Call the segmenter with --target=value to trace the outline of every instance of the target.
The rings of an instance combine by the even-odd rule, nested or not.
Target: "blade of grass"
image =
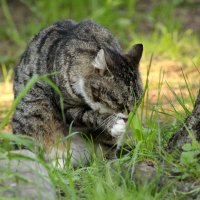
[[[8,26],[10,29],[7,34],[11,37],[9,38],[12,39],[17,45],[21,45],[24,41],[21,39],[16,27],[12,18],[8,5],[6,0],[2,0],[1,2],[2,8],[3,13],[7,21],[8,25]],[[12,35],[10,34],[11,32],[12,34]]]
[[[55,92],[59,95],[60,99],[60,106],[62,114],[62,118],[64,122],[65,125],[66,121],[64,111],[64,98],[61,91],[60,90],[56,84],[46,76],[42,76],[38,78],[44,81],[53,88]]]
[[[195,103],[195,99],[193,94],[192,93],[190,87],[189,89],[189,85],[186,77],[184,73],[182,67],[181,69],[182,73],[186,86],[188,92],[190,97],[191,102],[194,108]]]
[[[167,84],[170,90],[178,102],[182,107],[187,115],[191,114],[190,113],[190,112],[185,105],[183,101],[184,100],[179,99],[181,98],[179,97],[178,96],[168,83]]]
[[[120,151],[119,156],[121,157],[122,156],[123,148],[122,149],[121,147],[122,144],[123,146],[123,141],[128,132],[128,128],[130,127],[130,123],[131,124],[134,117],[141,103],[142,103],[146,93],[148,89],[149,79],[149,75],[150,71],[153,58],[153,54],[152,53],[150,60],[147,70],[147,79],[146,79],[144,91],[141,97],[137,103],[134,107],[132,112],[131,113],[130,117],[128,121],[128,123],[125,134],[124,135],[124,136],[121,141],[120,144],[117,145],[116,150],[118,152]],[[121,148],[121,151],[120,149]]]
[[[20,102],[22,98],[26,95],[33,86],[34,84],[40,80],[42,80],[49,84],[58,94],[60,97],[60,104],[62,112],[63,121],[65,122],[64,109],[63,96],[61,92],[57,86],[47,77],[56,73],[52,73],[52,74],[43,75],[39,76],[38,75],[34,75],[26,85],[16,98],[12,105],[10,110],[0,124],[0,130],[8,123],[9,119],[14,112],[17,106]]]

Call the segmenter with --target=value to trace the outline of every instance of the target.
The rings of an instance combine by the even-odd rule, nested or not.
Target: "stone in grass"
[[[29,159],[17,159],[11,158],[13,159],[0,159],[0,198],[4,197],[11,198],[15,197],[22,199],[47,200],[52,200],[56,199],[56,195],[55,190],[51,182],[48,174],[45,168],[41,164],[36,161]],[[13,154],[19,154],[23,156],[26,156],[30,158],[35,158],[35,154],[27,150],[18,150],[10,152]]]

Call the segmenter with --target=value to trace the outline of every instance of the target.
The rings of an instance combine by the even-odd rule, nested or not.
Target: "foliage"
[[[193,143],[184,145],[180,161],[176,159],[173,155],[168,154],[165,149],[167,141],[173,132],[177,129],[184,119],[191,111],[187,104],[194,106],[194,95],[185,75],[182,76],[185,81],[186,88],[189,95],[189,99],[185,99],[184,95],[177,95],[172,86],[168,84],[169,89],[181,108],[181,111],[176,109],[174,102],[169,102],[171,106],[170,112],[162,108],[160,97],[163,83],[161,72],[157,89],[157,100],[153,107],[149,101],[149,84],[148,80],[149,72],[147,69],[147,79],[145,87],[145,94],[140,103],[140,107],[133,111],[129,117],[129,122],[132,133],[131,137],[127,139],[128,143],[131,148],[130,152],[126,155],[114,161],[108,161],[100,159],[93,153],[89,166],[78,169],[67,167],[62,170],[55,167],[51,163],[47,163],[44,158],[44,153],[41,147],[36,160],[46,168],[57,191],[58,199],[94,199],[98,200],[105,199],[144,199],[179,199],[183,196],[175,192],[170,194],[169,193],[170,188],[175,187],[178,180],[196,180],[200,175],[200,166],[196,156],[200,152],[199,145],[193,138]],[[85,18],[90,18],[107,27],[120,39],[126,49],[138,42],[144,44],[145,48],[144,60],[148,61],[152,53],[154,53],[154,59],[168,59],[181,60],[185,65],[190,66],[193,60],[195,66],[200,63],[200,58],[199,43],[197,37],[192,30],[183,30],[181,19],[174,20],[173,11],[181,6],[196,6],[195,0],[186,1],[182,0],[172,0],[170,2],[166,0],[157,1],[159,0],[152,1],[152,9],[145,14],[140,12],[137,8],[139,1],[135,0],[86,0],[82,1],[78,0],[69,1],[59,0],[54,1],[44,0],[37,1],[31,0],[22,0],[20,1],[30,13],[25,24],[15,25],[14,15],[10,10],[9,3],[5,0],[1,0],[1,7],[7,23],[0,29],[0,39],[4,39],[9,41],[19,49],[14,55],[0,55],[1,70],[4,82],[10,82],[13,72],[13,67],[17,59],[24,49],[27,42],[34,34],[44,27],[59,19],[71,18],[79,21]],[[47,82],[60,96],[61,108],[63,107],[62,100],[62,95],[56,85],[50,81],[49,75],[39,76],[35,76],[31,79],[13,103],[7,115],[0,123],[0,159],[31,159],[18,157],[10,152],[14,144],[21,146],[27,146],[30,150],[39,145],[28,137],[11,135],[2,133],[3,128],[8,123],[11,116],[20,100],[38,80]],[[150,160],[158,167],[158,176],[149,183],[145,183],[139,186],[131,179],[129,171],[120,169],[122,165],[126,164],[133,172],[137,163]],[[161,189],[158,189],[159,184],[157,180],[163,176],[171,177],[169,171],[179,174],[170,186],[166,185]],[[152,27],[150,32],[138,31],[147,22]],[[168,116],[171,120],[170,124],[166,121],[162,122],[161,117]],[[0,174],[0,180],[5,179],[13,174]],[[5,188],[0,183],[0,191]],[[14,174],[18,179],[20,174]],[[193,133],[187,133],[192,136]]]
[[[98,200],[105,199],[121,199],[123,198],[130,199],[134,196],[138,199],[175,199],[181,197],[177,194],[175,195],[169,192],[170,188],[174,187],[179,180],[195,179],[200,176],[200,165],[197,161],[196,157],[200,151],[199,145],[193,137],[193,144],[185,144],[180,161],[176,160],[173,156],[169,154],[164,150],[167,140],[165,135],[171,136],[170,130],[164,130],[160,125],[160,115],[159,111],[160,103],[158,98],[157,107],[151,111],[148,100],[148,75],[147,77],[145,93],[141,101],[140,109],[138,108],[129,115],[129,122],[133,135],[127,141],[131,148],[129,153],[113,161],[101,160],[93,151],[89,166],[76,169],[70,167],[68,158],[65,158],[68,162],[64,169],[60,169],[53,166],[51,162],[47,163],[45,160],[44,152],[40,146],[32,139],[26,136],[5,134],[1,131],[4,126],[9,122],[9,118],[15,109],[20,100],[38,80],[44,81],[51,86],[60,96],[62,102],[62,95],[57,87],[48,78],[52,74],[41,76],[34,76],[27,84],[13,103],[8,114],[0,124],[0,150],[0,159],[18,160],[25,159],[33,159],[28,157],[20,156],[11,152],[13,144],[20,146],[25,146],[31,150],[39,149],[35,162],[38,162],[46,168],[51,178],[52,182],[57,189],[58,199],[68,198],[71,199],[94,199]],[[158,167],[158,175],[149,183],[144,183],[138,186],[132,178],[135,167],[141,161],[151,161]],[[166,185],[159,189],[159,180],[161,176],[170,176],[170,170],[179,174],[170,186]],[[5,176],[6,172],[0,175],[1,181],[9,176],[16,176],[16,179],[23,179],[23,175],[10,172]],[[182,118],[176,116],[182,115],[177,111],[170,116],[182,122]],[[174,94],[181,106],[184,99]],[[147,113],[146,117],[146,124],[143,126],[143,112]],[[160,82],[158,89],[158,93],[160,93],[162,82]],[[199,192],[198,188],[191,192],[194,193]],[[161,162],[165,162],[168,168],[164,165],[160,165]],[[6,188],[0,185],[0,191]],[[129,171],[122,166],[128,166]],[[61,102],[61,110],[63,110],[63,105]],[[65,138],[68,140],[70,135]],[[186,108],[183,105],[183,110]],[[145,101],[145,106],[143,105]]]
[[[3,14],[5,17],[7,23],[2,28],[0,32],[0,37],[5,38],[9,40],[18,47],[19,51],[18,51],[15,59],[22,53],[28,40],[41,29],[60,19],[65,19],[70,18],[79,21],[86,18],[88,19],[92,19],[106,27],[112,31],[116,37],[120,39],[125,47],[126,48],[130,47],[133,43],[140,42],[144,43],[146,52],[154,53],[156,56],[176,59],[183,58],[188,55],[185,61],[188,64],[192,59],[195,63],[199,63],[200,53],[197,53],[199,48],[197,37],[194,35],[192,30],[183,31],[182,26],[181,19],[177,18],[174,21],[174,11],[178,8],[184,5],[185,1],[181,0],[173,0],[169,4],[167,0],[157,1],[158,0],[152,1],[152,8],[144,15],[138,8],[139,1],[135,0],[115,0],[87,0],[81,1],[77,0],[69,1],[59,0],[55,1],[41,0],[43,1],[23,0],[20,1],[30,13],[26,20],[26,24],[22,21],[17,27],[15,24],[13,15],[6,0],[2,0],[1,2]],[[0,62],[6,64],[14,62],[7,54],[2,57],[0,57]],[[145,27],[150,25],[151,29],[143,32],[138,33],[141,27]],[[191,1],[189,5],[190,5],[194,2]]]

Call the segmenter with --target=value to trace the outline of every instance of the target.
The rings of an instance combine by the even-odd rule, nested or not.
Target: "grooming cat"
[[[71,138],[70,146],[68,141],[64,140],[64,136],[68,135],[70,123],[72,127],[84,133],[93,138],[95,145],[101,145],[101,148],[109,149],[114,144],[120,143],[126,128],[127,114],[142,95],[143,90],[139,70],[139,64],[143,50],[142,44],[135,44],[127,54],[124,55],[118,42],[108,30],[89,20],[87,20],[77,23],[71,20],[63,20],[56,23],[39,32],[30,42],[15,70],[14,87],[14,92],[15,98],[25,86],[33,75],[42,75],[54,73],[48,77],[58,86],[64,97],[64,112],[66,121],[64,121],[61,112],[59,95],[47,84],[42,81],[38,81],[23,98],[17,107],[13,117],[13,132],[28,135],[33,137],[43,144],[51,159],[55,159],[56,154],[58,157],[58,162],[62,167],[64,164],[63,157],[70,152],[72,165],[76,166],[80,160],[86,164],[90,156],[85,140],[79,132]],[[59,139],[61,142],[57,143]]]

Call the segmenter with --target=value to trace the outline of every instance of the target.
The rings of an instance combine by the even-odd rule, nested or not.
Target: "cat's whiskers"
[[[112,122],[112,116],[110,116],[107,118],[97,127],[96,128],[95,130],[98,130],[99,129],[104,126],[101,132],[97,134],[99,135],[97,137],[98,139],[105,130],[106,128],[107,127],[103,125],[105,125],[107,123],[108,124],[111,120]]]
[[[114,118],[114,114],[108,117],[104,120],[102,122],[96,129],[96,130],[99,129],[104,126],[105,128],[104,129],[108,126],[107,125],[111,123],[112,122]],[[105,125],[106,125],[106,126],[105,126]]]
[[[97,127],[96,130],[101,128],[102,127],[103,127],[102,131],[98,134],[97,138],[100,137],[101,134],[109,127],[113,124],[113,120],[115,119],[115,114],[114,114],[110,116],[105,119],[100,125],[100,126]]]
[[[108,118],[110,119],[106,118],[109,120],[106,125],[105,127],[104,125],[104,127],[100,133],[98,134],[97,138],[100,137],[103,132],[109,128],[110,128],[110,127],[113,123],[114,118],[115,119],[114,113],[113,115]]]
[[[100,135],[106,130],[110,128],[113,124],[113,122],[115,118],[114,114],[108,118],[107,117],[107,121],[103,124],[105,125],[99,135]],[[102,127],[102,126],[101,125],[101,127]]]

